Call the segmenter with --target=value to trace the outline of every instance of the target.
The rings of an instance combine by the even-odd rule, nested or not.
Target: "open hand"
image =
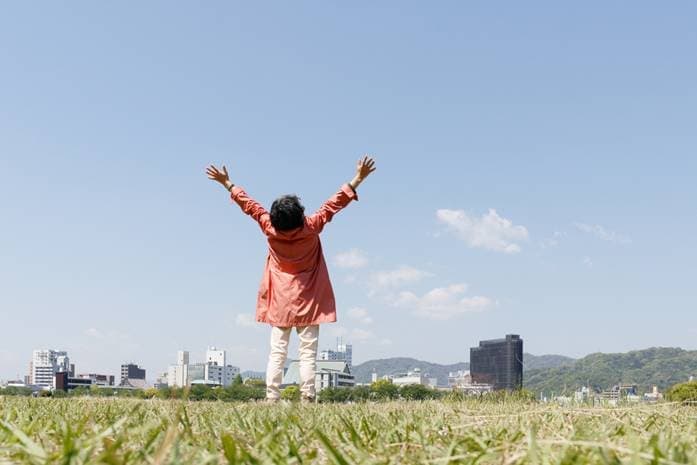
[[[376,170],[375,163],[374,159],[366,154],[363,158],[358,161],[357,168],[356,177],[360,179],[361,181],[368,177],[370,174]]]
[[[225,165],[222,166],[222,171],[218,170],[218,168],[213,165],[211,165],[206,169],[206,173],[209,179],[213,180],[220,183],[227,188],[229,184],[229,176]]]

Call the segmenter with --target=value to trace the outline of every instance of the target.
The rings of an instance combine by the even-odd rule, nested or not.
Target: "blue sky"
[[[694,25],[697,9],[691,2],[586,2],[582,4],[459,2],[272,3],[252,6],[234,2],[105,4],[81,1],[69,4],[7,4],[0,18],[0,312],[0,379],[24,375],[34,347],[67,348],[79,371],[117,372],[121,362],[137,361],[152,375],[165,370],[181,347],[200,360],[208,344],[228,349],[229,360],[247,370],[264,368],[269,328],[251,323],[266,246],[258,230],[203,173],[207,163],[226,163],[233,179],[267,206],[279,194],[295,192],[311,211],[352,176],[356,159],[365,152],[375,155],[379,169],[360,189],[360,201],[341,213],[325,231],[323,241],[339,305],[339,324],[322,327],[321,347],[331,346],[338,335],[354,343],[355,360],[408,355],[440,363],[466,361],[477,340],[520,332],[530,353],[588,354],[665,345],[697,349],[697,292],[694,285],[696,210],[697,34]]]

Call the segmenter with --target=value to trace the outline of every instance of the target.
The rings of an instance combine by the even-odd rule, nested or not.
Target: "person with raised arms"
[[[230,194],[232,200],[239,205],[243,212],[252,217],[259,225],[268,242],[268,254],[257,298],[256,322],[271,324],[271,345],[266,374],[266,399],[272,402],[280,400],[280,389],[291,331],[295,327],[300,340],[299,354],[301,400],[306,401],[315,401],[315,377],[319,330],[319,324],[336,322],[336,308],[335,299],[319,235],[336,213],[358,198],[356,189],[376,169],[374,159],[367,155],[359,160],[354,178],[345,184],[312,215],[306,216],[299,198],[295,195],[284,195],[273,202],[269,211],[247,194],[244,189],[230,181],[226,165],[219,169],[211,164],[206,171],[208,178],[221,184]]]

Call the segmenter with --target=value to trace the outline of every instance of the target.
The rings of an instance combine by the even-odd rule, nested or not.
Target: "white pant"
[[[315,378],[319,328],[318,324],[305,327],[296,327],[300,339],[299,354],[300,391],[303,398],[315,398]],[[289,340],[292,328],[272,327],[270,347],[271,346],[266,374],[266,393],[267,399],[280,399],[280,387],[282,380],[284,367],[287,356]]]

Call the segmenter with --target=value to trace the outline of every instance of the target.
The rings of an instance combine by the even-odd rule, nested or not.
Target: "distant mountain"
[[[649,391],[654,384],[663,390],[677,383],[687,381],[690,376],[697,376],[697,351],[688,351],[678,348],[651,348],[649,349],[616,354],[606,354],[600,353],[592,354],[564,366],[531,369],[526,372],[524,382],[526,388],[535,392],[556,393],[556,394],[572,392],[581,386],[589,384],[594,387],[606,389],[620,383],[637,384],[641,392]]]
[[[469,369],[469,363],[463,362],[445,365],[409,358],[392,358],[367,361],[353,367],[353,372],[358,383],[369,383],[374,370],[379,377],[407,372],[417,368],[430,377],[436,377],[439,385],[446,386],[448,381],[448,373],[457,371]],[[548,355],[536,356],[529,354],[524,354],[524,369],[526,370],[565,366],[574,362],[574,359],[558,355]]]
[[[554,368],[565,366],[573,364],[576,360],[572,358],[560,355],[545,355],[537,356],[525,353],[524,356],[524,370],[526,371],[539,369]]]
[[[398,357],[400,358],[394,358],[371,360],[354,366],[352,371],[356,378],[356,382],[361,383],[370,383],[373,370],[381,377],[388,375],[394,375],[411,371],[418,367],[426,376],[438,378],[438,385],[447,385],[449,371],[450,372],[469,369],[469,363],[463,362],[447,365],[436,364],[411,358]]]

